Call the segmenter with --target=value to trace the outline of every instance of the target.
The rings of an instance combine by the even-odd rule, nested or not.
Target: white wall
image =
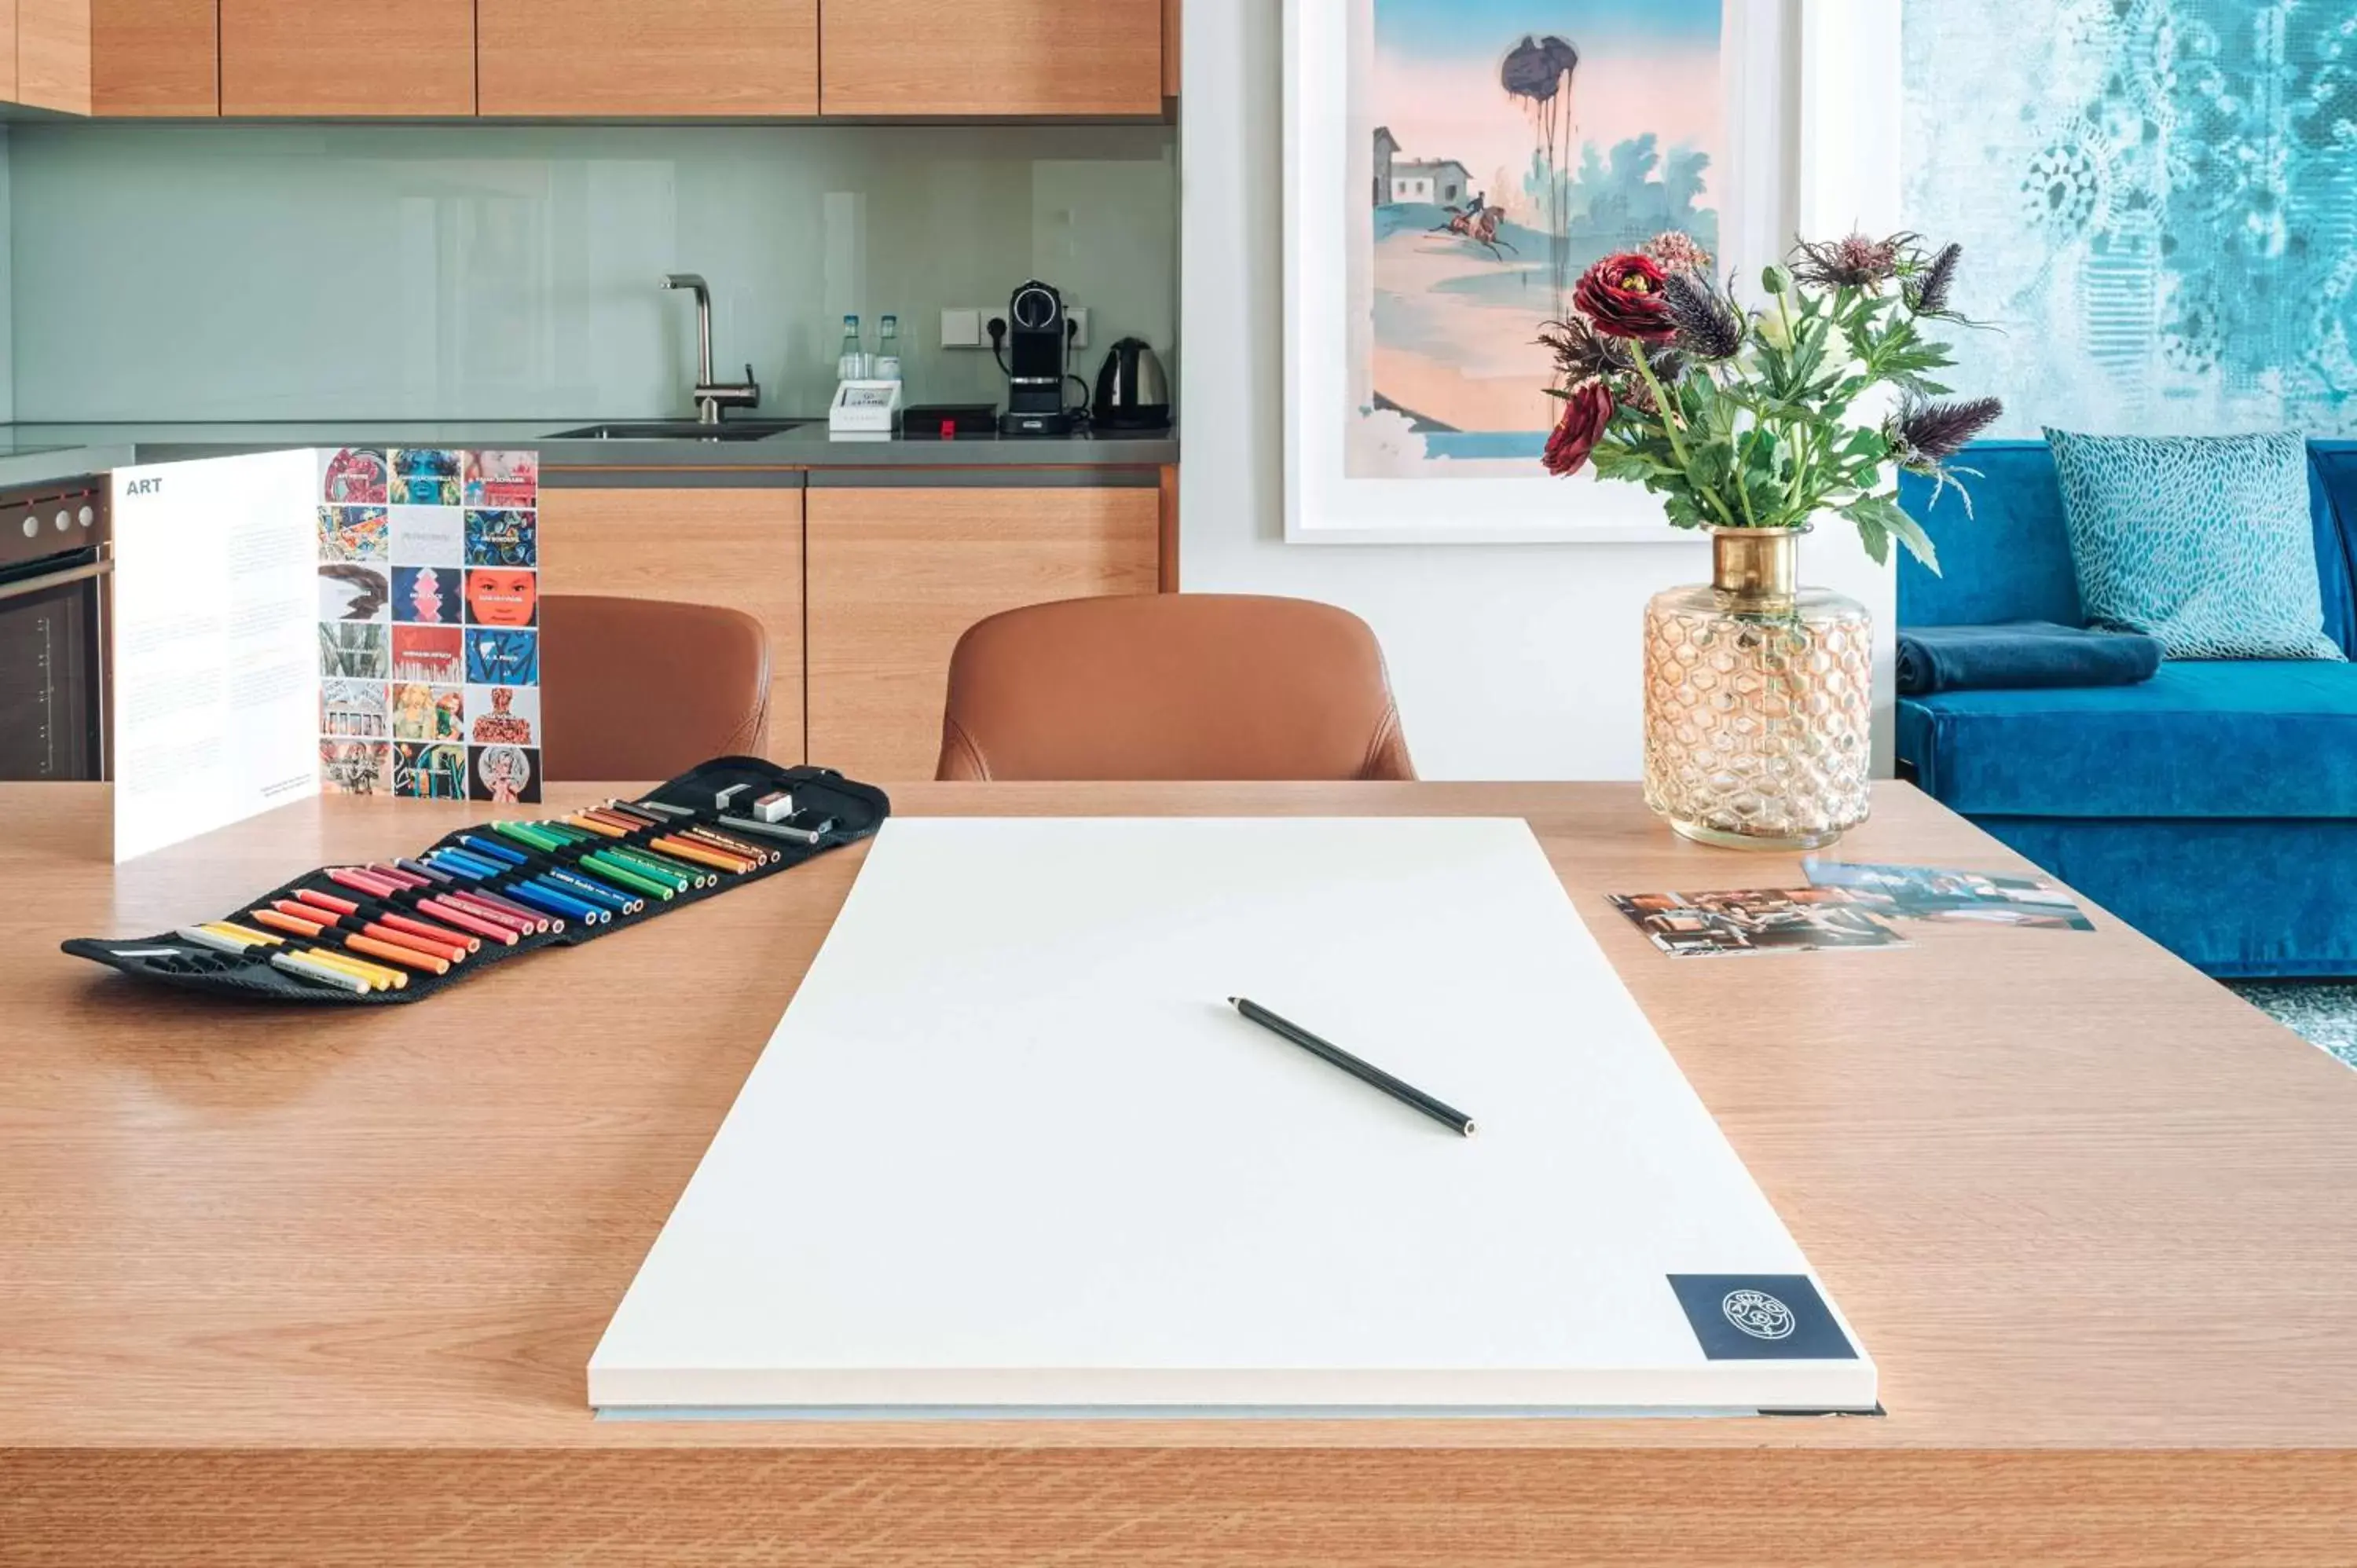
[[[1181,189],[1181,577],[1188,591],[1286,594],[1338,603],[1366,618],[1383,643],[1418,772],[1434,779],[1634,779],[1641,772],[1640,622],[1651,593],[1708,575],[1706,542],[1675,535],[1660,544],[1509,545],[1288,545],[1283,542],[1282,333],[1282,0],[1189,0],[1184,11]],[[1889,736],[1888,670],[1893,576],[1867,562],[1854,539],[1826,529],[1804,546],[1805,577],[1859,597],[1874,609],[1886,650],[1880,733]],[[1801,209],[1855,203],[1857,209],[1824,222],[1841,228],[1886,219],[1871,169],[1855,177],[1798,181],[1793,199]],[[1825,146],[1857,147],[1857,124],[1809,124],[1807,134]],[[1877,10],[1888,0],[1805,0],[1810,5]],[[1889,134],[1864,140],[1896,145],[1895,29]]]

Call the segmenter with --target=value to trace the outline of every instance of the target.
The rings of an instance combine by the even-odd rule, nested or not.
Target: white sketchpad
[[[883,829],[830,936],[607,1330],[588,1367],[589,1402],[608,1413],[916,1413],[1864,1410],[1876,1405],[1876,1372],[1795,1244],[1618,979],[1521,820],[1407,819],[893,820]],[[1464,1139],[1233,1014],[1228,996],[1246,995],[1472,1115],[1479,1135]]]

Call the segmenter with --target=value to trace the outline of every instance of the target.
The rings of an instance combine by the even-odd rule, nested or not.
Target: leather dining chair
[[[952,657],[939,779],[969,780],[1407,779],[1415,778],[1379,647],[1369,627],[1349,612],[1316,602],[1279,597],[1174,594],[1079,599],[1017,609],[985,619],[964,633]]]
[[[752,616],[726,607],[664,601],[589,596],[545,596],[541,602],[544,774],[554,780],[665,779],[715,757],[759,752],[766,739],[770,660],[767,632]]]

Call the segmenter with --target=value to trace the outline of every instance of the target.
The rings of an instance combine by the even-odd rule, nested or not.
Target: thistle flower
[[[1584,317],[1575,316],[1566,320],[1545,322],[1536,341],[1552,350],[1559,375],[1566,384],[1573,385],[1633,369],[1633,359],[1626,342],[1600,335]]]
[[[1940,317],[1949,314],[1950,297],[1961,257],[1961,244],[1952,242],[1942,249],[1906,286],[1905,295],[1910,310],[1917,317]]]
[[[1904,252],[1914,236],[1902,234],[1878,241],[1857,232],[1835,242],[1803,242],[1797,245],[1792,263],[1792,274],[1803,283],[1828,288],[1857,287],[1878,292],[1880,285],[1897,276]]]
[[[1892,456],[1904,467],[1934,470],[1956,455],[2003,414],[2003,403],[1996,397],[1986,397],[1961,401],[1908,403],[1886,425],[1884,434],[1892,449]]]
[[[1653,261],[1666,273],[1674,275],[1684,273],[1706,274],[1712,266],[1713,258],[1710,253],[1690,236],[1681,231],[1668,231],[1656,235],[1640,247],[1641,252]]]
[[[1676,345],[1697,359],[1716,361],[1733,358],[1743,347],[1746,336],[1746,318],[1705,274],[1674,270],[1664,281],[1663,295],[1671,322],[1677,328]]]

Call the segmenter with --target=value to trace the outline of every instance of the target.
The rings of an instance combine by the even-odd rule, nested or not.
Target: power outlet
[[[942,311],[942,347],[946,349],[987,349],[991,344],[985,327],[994,317],[1004,318],[1006,308],[1002,306],[995,309],[980,307],[946,308]],[[1066,303],[1067,318],[1079,329],[1071,339],[1071,347],[1077,350],[1090,347],[1090,308]]]

